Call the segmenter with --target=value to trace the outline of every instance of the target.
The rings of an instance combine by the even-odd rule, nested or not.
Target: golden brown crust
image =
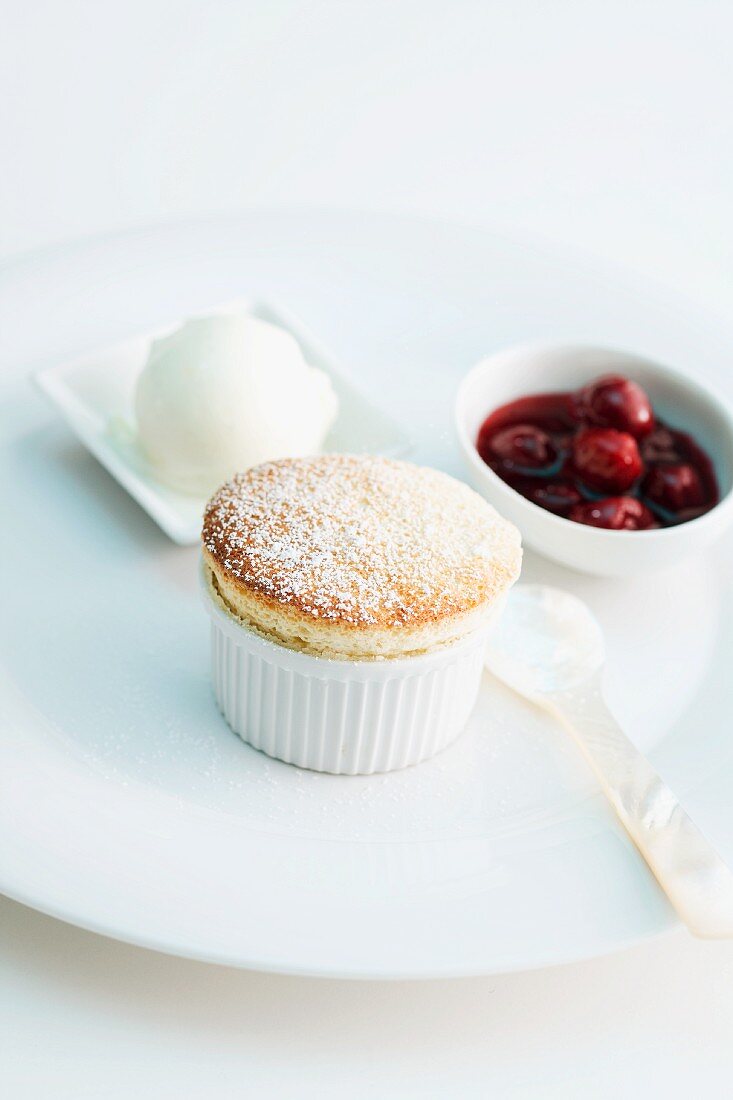
[[[203,528],[204,559],[240,615],[258,626],[258,618],[266,618],[270,634],[273,613],[281,618],[287,639],[300,622],[330,635],[358,634],[368,638],[390,630],[403,638],[397,649],[431,628],[443,636],[450,622],[473,622],[475,614],[490,607],[517,578],[521,557],[518,531],[466,485],[434,470],[372,456],[327,455],[266,463],[237,476],[218,491],[207,506]]]

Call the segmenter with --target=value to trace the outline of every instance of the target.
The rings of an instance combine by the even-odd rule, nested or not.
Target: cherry
[[[575,505],[570,511],[569,518],[578,523],[611,530],[648,530],[658,526],[654,516],[647,507],[634,497],[619,496],[610,497],[597,501],[588,501]]]
[[[643,389],[636,383],[622,376],[610,374],[601,377],[582,388],[575,396],[575,410],[578,418],[594,426],[612,428],[629,433],[636,438],[641,438],[653,430],[655,423],[653,411],[649,399]]]
[[[662,462],[672,463],[679,462],[681,456],[673,433],[667,428],[658,426],[655,430],[645,437],[640,446],[641,453],[643,461],[647,464]]]
[[[482,457],[497,460],[512,469],[540,470],[550,467],[557,461],[557,453],[548,434],[538,427],[528,424],[519,424],[501,429],[484,441],[483,446]]]
[[[583,499],[579,490],[570,484],[554,483],[550,483],[533,488],[529,494],[529,499],[540,506],[558,515],[567,515],[571,508],[580,503]]]
[[[574,439],[573,460],[576,471],[584,483],[590,488],[600,492],[623,493],[636,481],[644,469],[635,439],[628,433],[606,428],[583,429]]]
[[[689,464],[678,463],[676,464],[660,464],[651,469],[642,483],[642,493],[651,502],[671,512],[679,512],[687,509],[701,507],[705,502],[706,496],[704,487],[698,471]]]

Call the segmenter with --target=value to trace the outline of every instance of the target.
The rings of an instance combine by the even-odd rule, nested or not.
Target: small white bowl
[[[733,415],[726,401],[699,383],[673,369],[637,355],[600,347],[569,345],[534,345],[511,348],[487,357],[470,371],[459,387],[455,403],[455,424],[472,486],[520,529],[525,543],[543,555],[579,571],[605,576],[623,576],[664,568],[683,557],[702,550],[723,532],[733,518]],[[579,524],[555,515],[530,502],[500,479],[481,459],[475,446],[479,428],[487,415],[501,405],[527,394],[575,389],[603,373],[620,373],[634,380],[646,390],[658,415],[676,428],[692,433],[708,451],[715,467],[721,495],[720,503],[705,515],[674,527],[643,532],[609,531]]]
[[[450,744],[465,726],[479,691],[487,636],[505,603],[502,599],[488,625],[450,645],[426,654],[407,658],[369,661],[342,661],[319,658],[280,646],[247,629],[214,602],[202,574],[203,599],[211,620],[212,676],[215,697],[226,722],[245,742],[273,757],[312,770],[337,774],[370,774],[400,769],[430,758]]]

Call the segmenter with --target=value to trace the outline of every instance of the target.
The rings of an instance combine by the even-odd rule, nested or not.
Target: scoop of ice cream
[[[139,441],[158,478],[170,486],[193,495],[207,496],[235,473],[267,460],[318,453],[337,413],[337,398],[325,373],[307,365],[297,342],[287,331],[245,314],[232,313],[192,319],[169,335],[154,342],[136,387],[135,404]]]

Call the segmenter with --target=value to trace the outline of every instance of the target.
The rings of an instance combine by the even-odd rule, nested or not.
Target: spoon
[[[551,713],[570,732],[592,768],[608,800],[678,914],[693,935],[708,938],[733,938],[733,875],[646,758],[632,745],[613,717],[604,700],[601,676],[605,658],[602,630],[584,602],[569,593],[544,585],[520,585],[511,592],[507,605],[490,639],[485,662],[490,672],[522,696]]]

